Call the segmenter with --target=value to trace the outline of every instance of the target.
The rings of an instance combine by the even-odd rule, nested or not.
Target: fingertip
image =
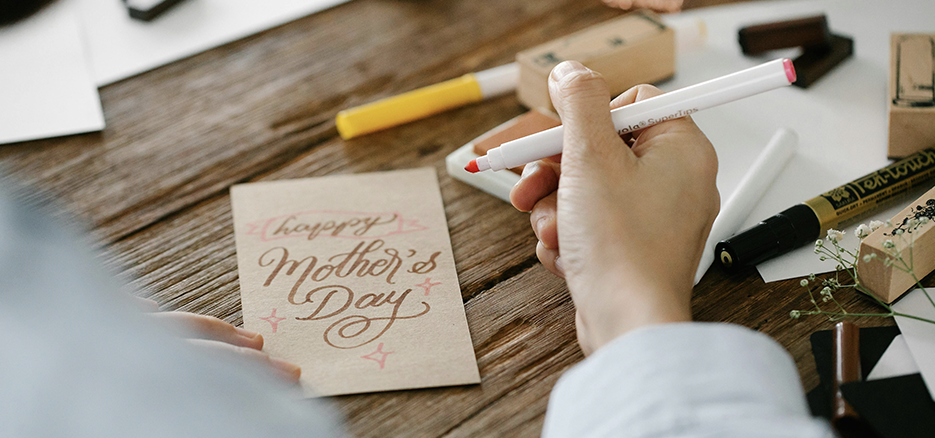
[[[534,162],[526,165],[520,180],[515,184],[510,193],[510,200],[514,207],[523,212],[530,212],[541,199],[556,190],[558,186],[558,176],[554,168],[549,166],[543,166],[538,162]]]
[[[515,185],[511,188],[510,195],[510,203],[518,210],[524,212],[529,212],[534,204],[529,202],[528,191],[528,184],[527,177],[531,174],[535,172],[538,166],[537,162],[531,162],[524,166],[519,179]]]
[[[536,251],[537,257],[542,265],[548,270],[557,276],[564,279],[564,271],[556,269],[555,260],[559,258],[559,254],[558,250],[550,249],[546,248],[541,241],[537,243]]]
[[[234,326],[235,331],[241,336],[242,336],[246,338],[254,338],[259,335],[259,333],[254,331],[245,329],[246,328],[238,327]]]
[[[611,110],[660,95],[664,93],[655,86],[646,84],[641,84],[632,87],[611,100],[610,105]]]
[[[548,83],[549,94],[554,107],[564,124],[568,123],[566,112],[571,111],[572,115],[577,116],[576,113],[591,106],[598,99],[606,103],[610,96],[606,82],[601,74],[590,69],[576,61],[564,61],[554,67],[549,76]]]
[[[270,357],[269,360],[270,365],[284,378],[288,381],[295,383],[298,383],[301,377],[301,368],[297,365],[293,363],[279,359]]]
[[[531,213],[530,219],[536,235],[540,242],[548,249],[558,249],[557,220],[557,200],[555,195],[551,194],[537,202]]]
[[[242,328],[240,327],[232,326],[239,337],[238,345],[244,347],[256,350],[262,350],[264,343],[264,339],[260,333]]]
[[[592,71],[576,60],[569,60],[567,61],[562,61],[554,67],[550,73],[549,79],[556,82],[560,81],[565,77],[576,72],[588,72]]]
[[[261,334],[257,334],[257,335],[254,341],[255,349],[260,350],[262,350],[265,344],[265,340],[263,336]]]

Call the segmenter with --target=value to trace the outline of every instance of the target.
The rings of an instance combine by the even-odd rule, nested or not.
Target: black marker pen
[[[816,242],[828,229],[844,227],[862,214],[896,200],[917,185],[935,176],[935,146],[918,152],[879,170],[802,203],[789,208],[726,240],[719,242],[715,249],[715,257],[723,267],[732,270],[745,266],[755,265],[806,244]]]

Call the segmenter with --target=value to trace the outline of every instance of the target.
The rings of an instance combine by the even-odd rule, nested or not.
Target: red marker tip
[[[475,173],[479,172],[479,169],[475,159],[473,160],[472,160],[466,165],[464,169],[469,172],[471,173]]]

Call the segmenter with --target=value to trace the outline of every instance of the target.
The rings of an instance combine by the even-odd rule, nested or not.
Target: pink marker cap
[[[794,66],[791,60],[787,58],[783,59],[783,63],[787,77],[790,83],[794,83],[797,77]]]

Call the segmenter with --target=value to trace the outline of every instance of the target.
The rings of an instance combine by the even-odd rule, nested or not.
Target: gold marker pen
[[[935,176],[935,146],[918,152],[892,164],[781,212],[726,240],[719,242],[715,249],[715,256],[722,266],[730,270],[755,265],[806,244],[816,242],[829,228],[839,228],[851,223],[861,215],[896,200],[917,185]]]

